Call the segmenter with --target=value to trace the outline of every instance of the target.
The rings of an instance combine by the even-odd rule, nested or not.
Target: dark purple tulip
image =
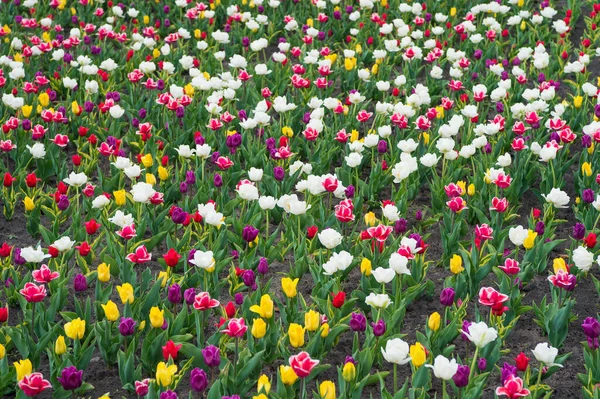
[[[339,20],[341,19],[341,12],[339,11],[334,11],[333,15],[334,19]]]
[[[31,121],[28,119],[24,119],[22,122],[21,127],[22,125],[23,130],[27,131],[31,130]]]
[[[343,364],[345,365],[347,363],[351,363],[355,365],[357,365],[357,363],[355,359],[351,356],[349,355],[347,356],[346,356]]]
[[[231,253],[232,258],[235,260],[239,259],[239,252],[236,250],[232,250]]]
[[[492,148],[490,143],[488,142],[484,147],[483,149],[486,154],[490,154],[492,152]]]
[[[244,283],[247,287],[252,287],[255,283],[256,281],[254,272],[249,269],[244,271],[242,275],[242,279]]]
[[[92,40],[91,36],[86,35],[84,38],[84,44],[89,45],[91,44]]]
[[[582,327],[585,335],[589,338],[596,338],[600,337],[600,322],[595,318],[591,317],[587,317],[583,322]]]
[[[202,352],[204,363],[209,367],[218,367],[221,361],[220,352],[219,348],[213,345],[209,345],[203,349],[202,348]]]
[[[536,224],[535,228],[535,232],[537,232],[540,236],[544,234],[545,230],[545,225],[543,221],[538,221]]]
[[[175,111],[176,115],[177,118],[182,119],[185,115],[185,108],[182,106],[178,106]]]
[[[273,169],[274,176],[276,180],[281,181],[283,180],[285,176],[285,172],[283,168],[279,166],[278,166]]]
[[[242,122],[243,121],[247,120],[247,115],[246,111],[242,109],[238,111],[238,120],[239,118]]]
[[[197,135],[195,138],[195,144],[197,145],[201,145],[205,144],[205,138],[201,135]]]
[[[58,209],[62,211],[66,210],[70,206],[70,202],[67,196],[65,195],[61,195],[57,204]]]
[[[49,95],[50,102],[51,101],[55,101],[57,97],[57,95],[56,91],[52,90],[48,93]]]
[[[259,230],[252,226],[248,225],[243,228],[242,233],[242,239],[247,242],[249,243],[254,241],[258,235],[259,234]]]
[[[461,332],[461,336],[464,342],[465,341],[469,341],[468,337],[465,334],[465,333],[469,333],[469,328],[471,325],[473,323],[467,320],[464,320],[462,325]]]
[[[596,104],[594,107],[594,112],[596,117],[600,118],[600,104]]]
[[[164,13],[167,14],[170,12],[170,7],[167,5],[166,4],[163,8]]]
[[[505,362],[502,368],[501,369],[501,380],[502,384],[504,384],[506,380],[513,376],[517,376],[517,367]]]
[[[93,102],[87,101],[84,104],[84,110],[86,113],[90,113],[94,110],[94,106],[95,106]]]
[[[420,221],[422,220],[423,216],[423,214],[421,210],[417,210],[419,211],[416,211],[415,216],[415,220]]]
[[[378,337],[383,335],[386,331],[386,325],[384,320],[380,318],[380,320],[375,323],[376,322],[371,322],[371,325],[373,329],[373,332],[374,336]]]
[[[546,78],[544,73],[539,73],[538,78],[538,83],[542,83],[546,81]]]
[[[249,37],[243,37],[242,40],[242,44],[244,47],[248,47],[250,45],[250,41]]]
[[[81,386],[83,382],[82,378],[83,372],[82,370],[78,370],[75,366],[70,366],[63,369],[61,373],[61,376],[56,378],[64,389],[69,391],[77,389]]]
[[[386,153],[388,149],[387,146],[387,142],[384,140],[380,140],[377,147],[378,153],[382,154]]]
[[[477,365],[479,370],[482,371],[486,370],[487,366],[487,359],[483,357],[478,360]]]
[[[350,199],[354,198],[355,192],[355,188],[353,185],[349,185],[345,190],[345,196]]]
[[[242,305],[244,301],[244,298],[242,293],[236,293],[234,296],[234,300],[237,305]]]
[[[475,81],[476,80],[479,78],[479,74],[477,72],[473,72],[471,78],[471,80]]]
[[[588,204],[594,202],[594,192],[593,190],[588,188],[588,189],[583,190],[582,196],[582,200]]]
[[[164,80],[160,79],[157,82],[157,89],[161,91],[164,89],[165,85]]]
[[[180,183],[179,189],[180,193],[184,194],[188,192],[189,191],[188,184],[184,181]]]
[[[138,112],[138,116],[142,119],[144,119],[147,115],[147,110],[145,108],[141,108]]]
[[[220,188],[223,184],[223,180],[220,174],[216,173],[215,174],[213,179],[213,183],[215,187]]]
[[[366,317],[361,313],[351,313],[351,318],[349,322],[349,325],[352,330],[356,332],[361,331],[365,331],[366,329]]]
[[[196,176],[194,172],[195,171],[190,170],[186,172],[186,183],[189,185],[194,185],[196,182]]]
[[[193,304],[195,301],[195,297],[196,293],[195,288],[189,288],[184,291],[184,299],[187,305],[193,305]]]
[[[21,255],[21,248],[14,248],[13,253],[13,261],[15,265],[22,265],[26,263],[26,261]]]
[[[458,388],[461,388],[467,386],[469,381],[470,367],[466,365],[459,365],[456,373],[453,377],[453,380],[455,384]]]
[[[122,336],[130,336],[134,334],[135,332],[136,322],[131,318],[121,318],[120,321],[119,327],[119,331]]]
[[[266,147],[268,150],[275,149],[276,145],[276,140],[273,138],[268,138],[265,142]]]
[[[168,292],[167,297],[169,301],[170,302],[174,304],[180,303],[182,299],[181,289],[180,285],[175,283],[168,288]]]
[[[195,392],[202,392],[207,388],[208,382],[207,376],[205,371],[199,368],[194,368],[190,374],[190,385],[191,389]]]
[[[586,134],[583,134],[581,138],[583,148],[587,148],[591,147],[592,143],[592,137]]]
[[[172,212],[171,217],[172,221],[177,224],[182,224],[186,219],[188,215],[188,213],[184,211],[180,208],[179,207],[175,207]]]
[[[131,122],[133,127],[136,128],[138,128],[140,124],[140,122],[138,118],[134,117],[133,119],[132,117],[132,122]]]
[[[397,234],[402,234],[406,232],[407,230],[407,220],[403,218],[399,218],[395,223],[394,228],[394,232]]]
[[[77,274],[74,279],[74,290],[77,292],[82,292],[87,290],[88,286],[86,277],[82,274]]]
[[[454,303],[455,293],[454,289],[452,287],[448,287],[441,291],[440,298],[440,302],[443,306],[447,306],[448,307],[452,305]]]
[[[552,132],[549,137],[550,142],[551,141],[553,140],[557,142],[560,142],[560,135],[556,132]]]
[[[483,55],[483,51],[479,49],[475,50],[475,51],[473,55],[475,59],[480,60]],[[487,65],[487,62],[486,63]]]
[[[173,391],[172,390],[168,390],[166,391],[161,393],[159,397],[161,399],[178,399],[178,398],[177,394]]]
[[[263,275],[267,274],[269,269],[269,265],[267,260],[265,257],[261,257],[258,264],[257,268],[257,272]]]
[[[504,105],[503,103],[499,101],[500,102],[496,102],[496,110],[499,114],[500,113],[504,112]]]

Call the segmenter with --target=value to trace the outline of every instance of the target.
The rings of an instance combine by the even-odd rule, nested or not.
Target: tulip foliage
[[[598,3],[520,0],[494,1],[286,0],[158,0],[151,2],[3,0],[0,4],[0,172],[2,176],[0,238],[0,394],[7,397],[51,397],[246,398],[478,398],[492,393],[507,398],[565,396],[553,377],[574,368],[568,341],[577,333],[584,338],[576,358],[584,361],[573,374],[585,399],[600,397],[600,322],[592,309],[599,294],[597,230],[600,216],[600,157],[595,149],[600,140]],[[538,327],[536,341],[521,343],[527,319]],[[98,365],[107,367],[108,378],[97,375]],[[593,293],[578,296],[585,284]]]

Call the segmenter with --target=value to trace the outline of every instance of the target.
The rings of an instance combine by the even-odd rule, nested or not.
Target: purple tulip
[[[255,273],[251,270],[249,269],[244,271],[242,275],[242,279],[244,283],[247,287],[252,287],[256,282],[255,277]]]
[[[252,226],[248,225],[243,228],[242,235],[242,239],[247,242],[249,243],[254,241],[257,237],[259,233],[259,230]]]
[[[355,192],[355,188],[353,185],[349,185],[345,190],[345,196],[350,199],[354,197]]]
[[[407,230],[407,220],[403,218],[399,218],[395,223],[394,228],[394,232],[399,235],[405,233]]]
[[[181,288],[178,284],[173,284],[168,288],[168,292],[167,297],[169,301],[170,302],[174,304],[180,303],[182,299]]]
[[[501,380],[502,384],[504,384],[506,380],[513,376],[517,376],[517,367],[505,362],[502,368],[501,369]]]
[[[468,334],[469,332],[469,328],[471,325],[473,323],[467,320],[464,320],[462,325],[461,332],[461,336],[464,342],[465,341],[469,341],[469,338],[464,334]]]
[[[573,226],[572,231],[572,237],[577,240],[581,240],[585,237],[586,231],[585,225],[579,222],[578,222]]]
[[[236,293],[234,296],[234,300],[237,305],[242,305],[244,301],[244,298],[242,293]]]
[[[453,380],[455,384],[458,388],[461,388],[467,386],[469,381],[470,367],[466,365],[459,365],[457,371],[453,377]]]
[[[540,236],[544,234],[545,230],[545,225],[543,221],[538,221],[536,224],[535,228],[535,232],[537,232]]]
[[[26,263],[26,261],[21,255],[21,248],[14,248],[13,253],[13,260],[14,264],[18,266]]]
[[[487,367],[487,359],[482,357],[482,358],[479,359],[477,363],[478,369],[481,371],[485,371]]]
[[[383,335],[386,331],[386,325],[384,320],[380,318],[380,320],[375,323],[376,322],[371,322],[371,325],[373,329],[373,332],[374,336],[378,337]]]
[[[191,389],[195,392],[202,392],[206,389],[208,385],[208,381],[207,376],[205,371],[199,368],[194,368],[190,374],[190,385]]]
[[[366,317],[361,313],[352,313],[351,316],[349,323],[350,328],[354,331],[357,332],[361,331],[361,332],[366,330]]]
[[[70,202],[67,196],[65,195],[60,195],[59,200],[57,204],[58,209],[62,211],[66,210],[70,206]]]
[[[441,291],[440,296],[440,303],[444,306],[448,307],[452,305],[454,302],[455,295],[455,291],[452,287],[448,287]]]
[[[63,369],[60,377],[57,378],[64,390],[71,391],[77,389],[81,386],[83,382],[82,378],[83,372],[82,370],[78,370],[75,366],[70,366]]]
[[[594,202],[594,192],[593,190],[588,188],[588,189],[583,190],[582,197],[582,199],[585,203],[592,204],[590,203]]]
[[[209,345],[203,349],[202,348],[202,352],[204,363],[209,367],[217,367],[220,365],[221,359],[220,355],[220,351],[218,347],[211,345]]]
[[[223,184],[223,180],[220,174],[216,173],[215,174],[213,179],[213,183],[215,187],[220,188]]]
[[[87,290],[88,286],[86,277],[82,274],[77,274],[74,279],[73,283],[74,287],[75,292],[82,292]]]
[[[193,304],[195,301],[195,297],[196,293],[195,288],[189,288],[184,291],[184,299],[187,305],[193,305]]]
[[[120,321],[119,327],[119,331],[122,336],[130,336],[134,334],[135,332],[136,323],[133,319],[128,317],[129,318],[121,318]]]
[[[281,181],[283,180],[285,176],[285,172],[283,168],[279,166],[278,166],[273,169],[274,176],[276,180]]]
[[[178,399],[178,398],[177,394],[173,391],[172,390],[168,390],[166,391],[161,393],[159,397],[161,399]]]
[[[257,272],[261,274],[261,275],[265,275],[267,274],[269,269],[269,265],[267,260],[265,257],[261,257],[258,264],[257,268]]]

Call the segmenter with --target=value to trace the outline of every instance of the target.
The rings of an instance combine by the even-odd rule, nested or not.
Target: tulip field
[[[600,398],[600,97],[600,4],[587,0],[450,0],[141,0],[124,3],[107,0],[0,0],[0,209],[0,396],[7,398],[295,399]]]

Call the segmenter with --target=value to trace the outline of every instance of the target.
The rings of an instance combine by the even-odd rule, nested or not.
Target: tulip
[[[365,316],[361,313],[357,313],[353,312],[351,315],[351,320],[350,318],[349,324],[351,329],[356,332],[365,331],[366,329],[366,320]]]
[[[515,359],[516,366],[518,370],[523,372],[523,371],[527,370],[528,365],[530,359],[526,356],[524,352],[520,352]]]
[[[335,384],[331,381],[327,380],[322,382],[319,386],[319,393],[321,398],[324,399],[336,399]]]
[[[297,348],[304,345],[304,328],[298,324],[294,323],[290,323],[288,330],[288,334],[290,343],[294,348]]]
[[[135,329],[136,323],[132,318],[121,318],[119,326],[119,331],[122,336],[126,337],[134,334],[135,333]]]
[[[426,354],[425,349],[421,343],[417,342],[413,345],[411,345],[409,351],[412,364],[417,368],[423,365],[426,361]]]
[[[288,298],[292,298],[296,297],[297,293],[297,285],[299,281],[299,278],[294,279],[288,278],[290,277],[286,277],[281,280],[282,289]]]
[[[464,270],[464,268],[462,265],[462,258],[460,255],[454,254],[451,259],[450,262],[450,271],[454,274],[458,274]]]
[[[113,301],[109,300],[106,304],[101,305],[105,313],[105,317],[110,321],[112,322],[116,321],[119,317],[119,311],[116,305]]]
[[[202,348],[202,352],[204,363],[209,367],[219,367],[221,359],[220,354],[220,349],[213,345],[209,345],[203,349]]]
[[[305,329],[308,331],[312,332],[316,331],[319,327],[320,321],[320,317],[319,313],[311,309],[306,313],[305,314]]]
[[[117,286],[117,290],[121,300],[123,304],[127,303],[132,304],[134,301],[134,290],[132,285],[128,283],[124,283],[123,285],[119,286]]]
[[[350,362],[346,362],[343,367],[342,370],[342,376],[345,381],[349,383],[353,381],[356,377],[356,367],[354,363]]]
[[[110,279],[110,267],[105,263],[100,263],[102,264],[98,265],[97,271],[98,279],[99,281],[105,283],[109,281]]]
[[[271,384],[267,375],[263,374],[258,378],[257,383],[257,392],[268,394],[271,388]]]
[[[2,344],[0,344],[0,360],[1,362],[4,358],[6,354],[6,350],[4,345]]]
[[[530,395],[530,391],[523,387],[523,382],[521,378],[515,376],[511,376],[511,377],[505,380],[502,387],[497,387],[495,393],[499,396],[506,396],[511,399],[522,397],[526,397]]]
[[[208,383],[208,379],[205,371],[199,368],[194,368],[190,374],[190,387],[193,391],[198,393],[202,392],[207,389]]]
[[[52,388],[51,383],[47,380],[44,379],[42,374],[38,372],[33,373],[29,373],[19,380],[18,386],[22,390],[24,394],[30,397],[35,397],[37,396],[47,389]]]
[[[77,292],[82,292],[87,290],[88,286],[86,277],[82,274],[77,274],[74,279],[73,283],[74,289]]]
[[[256,319],[255,319],[252,325],[251,332],[253,337],[257,339],[263,338],[265,335],[267,326],[265,322],[262,318],[258,318]]]
[[[162,351],[163,357],[167,362],[171,358],[172,358],[174,362],[177,358],[177,356],[179,351],[182,346],[182,344],[176,344],[171,340],[170,340],[166,342],[166,345],[162,347]]]
[[[0,307],[0,323],[5,323],[8,319],[8,308],[7,306],[5,307]]]
[[[373,332],[374,336],[379,337],[386,333],[386,324],[384,320],[380,319],[375,323],[371,322],[371,325],[373,329]]]
[[[428,326],[432,331],[436,331],[440,328],[441,322],[441,317],[439,313],[438,312],[434,312],[429,316],[428,321]]]
[[[71,339],[76,340],[74,339],[82,340],[85,333],[86,321],[79,318],[70,321],[64,325],[65,334]]]
[[[60,377],[57,378],[64,390],[70,391],[78,389],[82,385],[83,381],[82,379],[83,371],[78,369],[74,366],[70,366],[63,369]]]
[[[164,310],[160,310],[157,306],[155,306],[151,308],[149,316],[150,322],[153,328],[162,328],[163,325],[165,321],[164,316]]]
[[[283,384],[288,386],[292,385],[297,381],[298,377],[293,368],[290,366],[281,365],[279,369],[279,372],[281,380]]]
[[[16,378],[17,382],[21,381],[24,377],[31,374],[32,372],[32,364],[30,360],[28,359],[24,359],[26,360],[21,360],[13,364],[15,368],[16,374]]]
[[[171,384],[174,375],[177,371],[177,366],[173,365],[167,366],[166,362],[161,362],[157,365],[156,374],[156,380],[158,384],[162,387],[167,387]]]
[[[250,307],[250,311],[251,311],[260,315],[260,317],[268,319],[273,316],[273,301],[267,293],[261,296],[260,305],[254,305]]]
[[[453,376],[453,380],[455,384],[458,388],[461,388],[467,386],[469,382],[470,369],[469,366],[465,365],[458,365],[457,371],[455,375]]]

